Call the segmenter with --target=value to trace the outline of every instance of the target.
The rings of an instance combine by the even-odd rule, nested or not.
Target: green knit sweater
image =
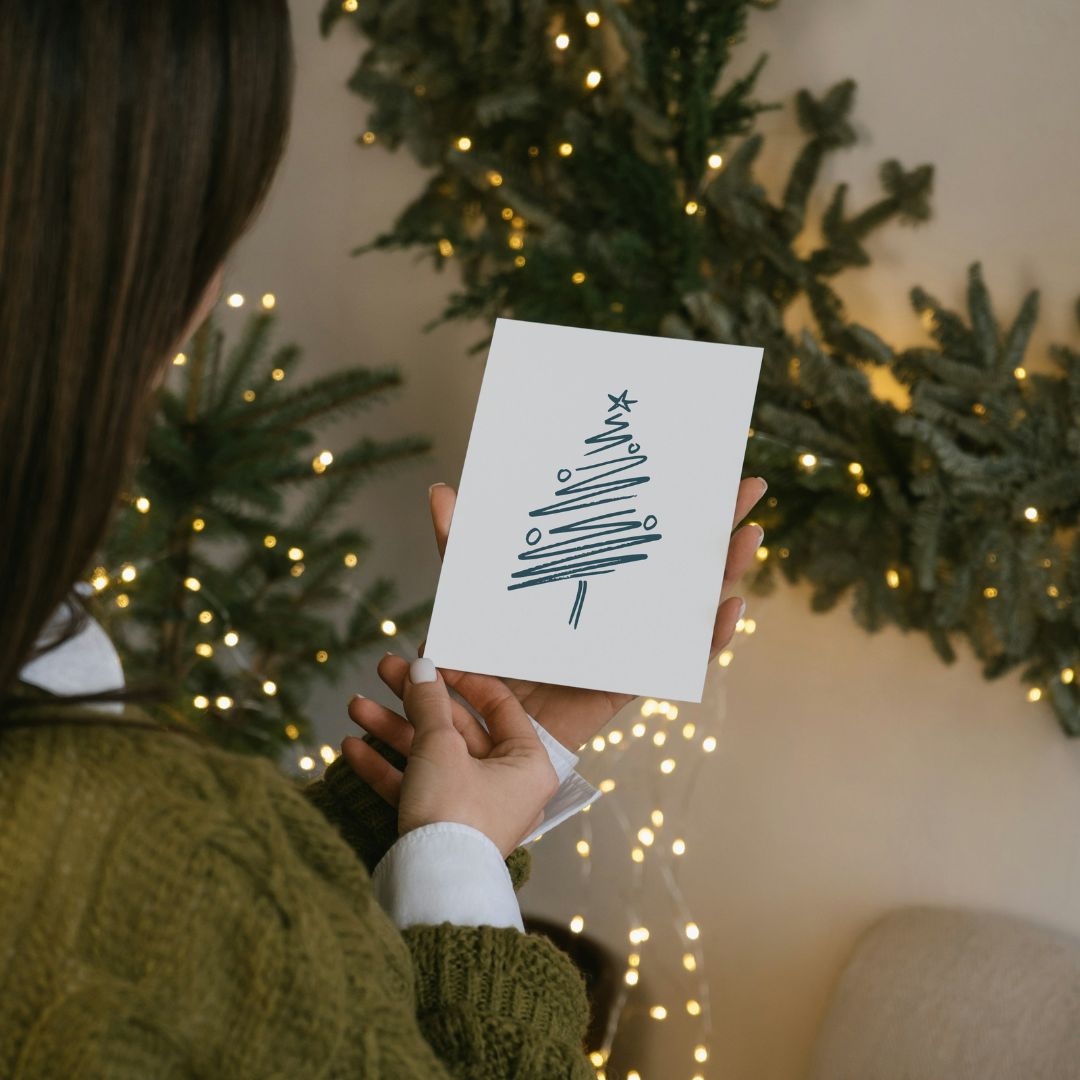
[[[395,814],[338,757],[319,780],[302,789],[284,777],[270,760],[233,754],[177,733],[69,722],[0,729],[0,1077],[12,1080],[188,1080],[338,1080],[437,1080],[448,1077],[577,1080],[595,1076],[581,1047],[588,1016],[583,980],[566,956],[544,938],[504,928],[439,925],[397,930],[373,899],[368,874],[396,837]],[[528,854],[520,849],[507,861],[517,887],[528,874]]]

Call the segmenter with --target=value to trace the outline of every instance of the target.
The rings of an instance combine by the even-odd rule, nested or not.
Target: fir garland
[[[1067,733],[1080,734],[1080,704],[1074,679],[1080,636],[1075,528],[1080,502],[1080,354],[1062,346],[1050,350],[1061,374],[1029,374],[1025,358],[1037,311],[1037,294],[1028,295],[1011,324],[999,325],[977,263],[970,268],[966,319],[916,287],[910,297],[935,345],[898,351],[847,315],[831,281],[842,271],[869,265],[864,241],[885,223],[915,224],[929,219],[932,166],[880,165],[881,197],[859,211],[848,210],[846,184],[837,185],[816,230],[808,230],[808,204],[825,157],[853,143],[854,82],[841,81],[819,98],[802,89],[794,101],[805,140],[778,200],[769,197],[753,174],[763,137],[752,129],[764,105],[752,97],[764,56],[745,77],[723,80],[733,49],[743,39],[749,0],[545,2],[541,0],[453,0],[434,6],[407,0],[328,1],[322,16],[324,33],[345,19],[363,38],[363,53],[348,86],[372,105],[362,145],[405,146],[432,175],[389,230],[356,251],[414,248],[461,276],[441,319],[512,317],[613,330],[765,346],[762,379],[747,454],[747,469],[769,476],[770,497],[758,516],[770,538],[753,588],[768,591],[778,575],[812,583],[814,609],[826,611],[850,593],[856,620],[871,632],[888,623],[924,631],[947,662],[957,636],[968,639],[989,678],[1022,667],[1029,700],[1048,699]],[[882,400],[870,389],[874,368],[891,375],[903,403]],[[797,302],[810,308],[814,331],[791,332],[785,317]]]

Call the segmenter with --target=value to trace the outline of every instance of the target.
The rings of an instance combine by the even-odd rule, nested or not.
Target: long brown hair
[[[0,711],[47,620],[87,569],[136,460],[152,413],[156,382],[221,264],[263,201],[287,140],[294,68],[287,0],[0,0]]]

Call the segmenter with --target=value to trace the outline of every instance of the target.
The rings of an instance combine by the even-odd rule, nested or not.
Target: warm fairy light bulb
[[[558,148],[558,153],[564,157],[569,157],[573,152],[573,145],[568,141],[563,141]]]
[[[638,983],[639,977],[638,971],[633,969],[628,969],[624,976],[624,980],[628,986],[634,986]]]
[[[522,255],[515,256],[514,262],[515,266],[519,268],[526,266],[526,257]]]
[[[198,616],[198,621],[203,625],[210,623],[214,617],[212,612],[208,610],[202,610]]]
[[[863,466],[857,462],[853,462],[848,465],[848,470],[851,475],[855,477],[859,477],[863,476],[864,472]]]
[[[723,161],[722,155],[717,152],[713,152],[708,157],[707,162],[710,168],[715,169],[721,168]]]
[[[489,170],[486,175],[489,184],[494,187],[502,186],[503,182],[503,175],[496,170]]]
[[[134,504],[137,510],[141,513],[146,513],[150,510],[151,504],[149,499],[144,496],[141,496],[136,499]]]
[[[275,547],[277,543],[277,538],[272,535],[266,535],[263,541],[265,548],[271,549]]]
[[[1014,369],[1013,375],[1016,379],[1021,381],[1026,379],[1028,373],[1023,366],[1019,366]]]
[[[361,140],[364,145],[371,145],[376,141],[377,135],[372,131],[366,129],[361,136]]]
[[[686,844],[684,840],[680,839],[675,839],[672,844],[672,850],[673,854],[680,856],[684,854],[686,850]]]
[[[586,279],[586,275],[584,271],[578,270],[571,275],[571,280],[573,284],[578,285],[582,284]]]
[[[130,582],[136,579],[137,573],[136,567],[131,564],[126,564],[121,568],[120,577],[124,582]]]
[[[694,999],[691,999],[686,1002],[686,1011],[691,1016],[696,1016],[700,1015],[702,1010],[699,1002]]]
[[[201,589],[201,583],[196,577],[187,577],[184,582],[185,587],[191,591],[196,592]]]
[[[222,710],[228,710],[233,706],[234,702],[230,696],[226,695],[219,695],[215,700],[215,705]]]
[[[718,655],[717,660],[718,666],[726,668],[733,662],[734,654],[731,650],[725,649]]]
[[[199,709],[205,709],[209,707],[209,699],[203,695],[197,695],[193,700],[194,706]]]
[[[711,753],[717,749],[717,739],[713,736],[707,736],[702,743],[702,748],[704,752]]]
[[[245,300],[243,295],[239,293],[232,293],[227,299],[228,306],[235,308],[239,308],[244,304]]]
[[[638,722],[632,726],[631,731],[634,737],[640,738],[646,734],[646,724]]]
[[[565,50],[570,45],[570,38],[568,34],[563,32],[556,35],[554,42],[555,46],[560,50]]]
[[[334,461],[333,454],[328,450],[324,450],[315,457],[312,462],[313,471],[318,474],[325,472],[326,468]]]
[[[804,453],[799,456],[799,463],[803,468],[810,469],[815,468],[818,463],[817,457],[812,453]]]
[[[1038,702],[1042,697],[1042,690],[1037,687],[1031,687],[1027,693],[1027,700],[1032,703]]]
[[[664,1020],[667,1016],[667,1009],[662,1005],[655,1005],[650,1008],[649,1013],[650,1017],[656,1020]]]
[[[300,548],[295,546],[288,549],[288,558],[294,561],[301,561],[304,557],[304,551]]]
[[[570,931],[576,934],[580,934],[584,928],[584,918],[579,914],[572,917],[569,923]]]
[[[856,491],[861,497],[865,497],[869,496],[871,489],[865,482],[861,482],[856,486]]]
[[[629,966],[633,968],[639,967],[640,963],[640,954],[635,952],[628,955],[627,961]]]
[[[654,733],[652,741],[658,748],[664,745],[667,737],[666,732],[661,730]]]
[[[291,723],[284,728],[287,737],[293,740],[299,739],[300,734],[299,729],[295,724]]]
[[[343,559],[345,567],[354,568],[358,565],[358,556],[354,553],[346,553]]]
[[[448,258],[454,254],[454,248],[452,242],[447,238],[441,238],[438,242],[438,250],[443,257]]]
[[[682,961],[684,969],[691,973],[697,970],[697,962],[694,954],[688,952],[683,955]]]
[[[204,530],[206,526],[205,518],[197,517],[192,522],[192,529],[196,532],[200,532]]]
[[[1066,667],[1060,672],[1061,681],[1066,684],[1073,684],[1075,677],[1075,673],[1074,669],[1070,667]]]
[[[655,835],[651,828],[643,827],[638,831],[637,836],[640,842],[646,846],[650,846],[654,843]]]
[[[623,733],[619,730],[616,729],[609,732],[607,738],[609,743],[613,745],[617,745],[623,740]]]
[[[606,745],[606,741],[604,737],[598,734],[592,741],[592,747],[594,751],[599,752],[603,751]]]
[[[698,203],[693,200],[688,200],[684,207],[684,210],[688,217],[696,214],[700,208]]]
[[[605,794],[607,794],[614,790],[615,790],[616,784],[613,779],[609,778],[602,780],[598,786],[600,791]]]
[[[344,11],[351,13],[356,12],[359,6],[359,0],[343,0],[342,6]]]
[[[336,755],[332,747],[325,744],[320,747],[320,755],[325,763],[328,764],[332,763],[335,759]]]
[[[890,568],[886,570],[885,577],[886,582],[889,588],[894,589],[899,588],[901,579],[898,571],[894,568]]]
[[[272,293],[265,293],[261,299],[261,303],[264,310],[272,310],[276,305],[276,296]]]
[[[703,1045],[697,1045],[694,1050],[694,1059],[699,1063],[705,1063],[708,1059],[708,1049]]]
[[[648,929],[644,925],[630,930],[628,936],[631,944],[639,944],[648,940],[650,935]]]
[[[210,643],[200,642],[195,647],[195,652],[200,656],[204,658],[209,658],[213,656],[213,648]]]
[[[585,15],[585,21],[587,25],[593,28],[597,27],[601,21],[600,13],[594,10],[590,10]]]
[[[626,1076],[626,1080],[641,1080],[641,1074],[636,1070],[630,1070]]]
[[[127,594],[120,594],[115,597],[115,602],[118,607],[122,609],[128,607],[130,601]]]
[[[1037,522],[1039,519],[1039,512],[1037,508],[1029,505],[1024,511],[1024,517],[1031,522]]]
[[[598,1051],[594,1051],[589,1054],[589,1060],[594,1066],[599,1067],[604,1064],[604,1056],[602,1052]]]
[[[282,381],[285,377],[285,371],[280,368],[275,368],[271,373],[272,379],[275,381]]]
[[[387,619],[380,624],[380,628],[383,633],[388,636],[394,636],[397,632],[397,625],[393,620]]]
[[[104,568],[97,568],[91,580],[91,584],[95,590],[100,592],[108,586],[109,582],[108,576]]]
[[[306,771],[309,771],[314,768],[315,763],[313,758],[307,755],[305,755],[299,759],[298,763],[300,768]]]
[[[582,839],[577,842],[576,846],[576,850],[579,855],[584,858],[588,857],[590,853],[590,846],[587,840]]]
[[[693,922],[687,922],[685,929],[686,937],[691,940],[697,940],[700,935],[700,930],[697,924]]]
[[[224,644],[229,647],[233,647],[237,645],[239,641],[239,635],[234,631],[230,630],[224,634],[223,639]]]
[[[999,594],[997,587],[990,586],[983,589],[983,596],[988,599],[995,599]]]
[[[470,150],[472,146],[472,141],[470,137],[464,135],[457,138],[455,142],[455,146],[459,151],[466,152]]]
[[[676,763],[675,759],[669,758],[663,760],[660,764],[660,771],[666,775],[670,775],[676,768]]]
[[[584,81],[585,85],[588,89],[594,89],[602,82],[602,73],[596,69],[592,69],[587,74]]]
[[[187,361],[187,357],[182,351],[174,356],[173,364],[177,366],[183,366]]]
[[[643,862],[645,857],[644,850],[639,847],[633,847],[631,853],[632,861],[639,864]]]
[[[641,716],[648,717],[654,714],[657,710],[659,706],[658,702],[654,699],[649,698],[645,700],[640,709]]]
[[[682,731],[683,737],[688,740],[693,738],[696,732],[696,725],[690,721],[683,725]]]
[[[650,819],[653,825],[658,828],[662,826],[664,822],[664,816],[661,810],[656,809],[651,812]]]
[[[277,692],[277,684],[272,680],[267,680],[263,681],[262,688],[263,692],[268,696],[274,696]]]
[[[769,548],[763,545],[757,549],[756,554],[757,560],[763,562],[767,560],[769,556]]]

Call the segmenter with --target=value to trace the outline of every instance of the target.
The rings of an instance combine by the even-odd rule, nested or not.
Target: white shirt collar
[[[72,638],[24,665],[19,675],[21,681],[60,695],[101,692],[121,688],[126,684],[119,656],[110,639],[98,622],[89,617],[86,625]],[[62,603],[52,615],[38,638],[38,643],[50,640],[67,618],[67,605]],[[116,701],[95,706],[109,712],[121,712],[124,706]]]

